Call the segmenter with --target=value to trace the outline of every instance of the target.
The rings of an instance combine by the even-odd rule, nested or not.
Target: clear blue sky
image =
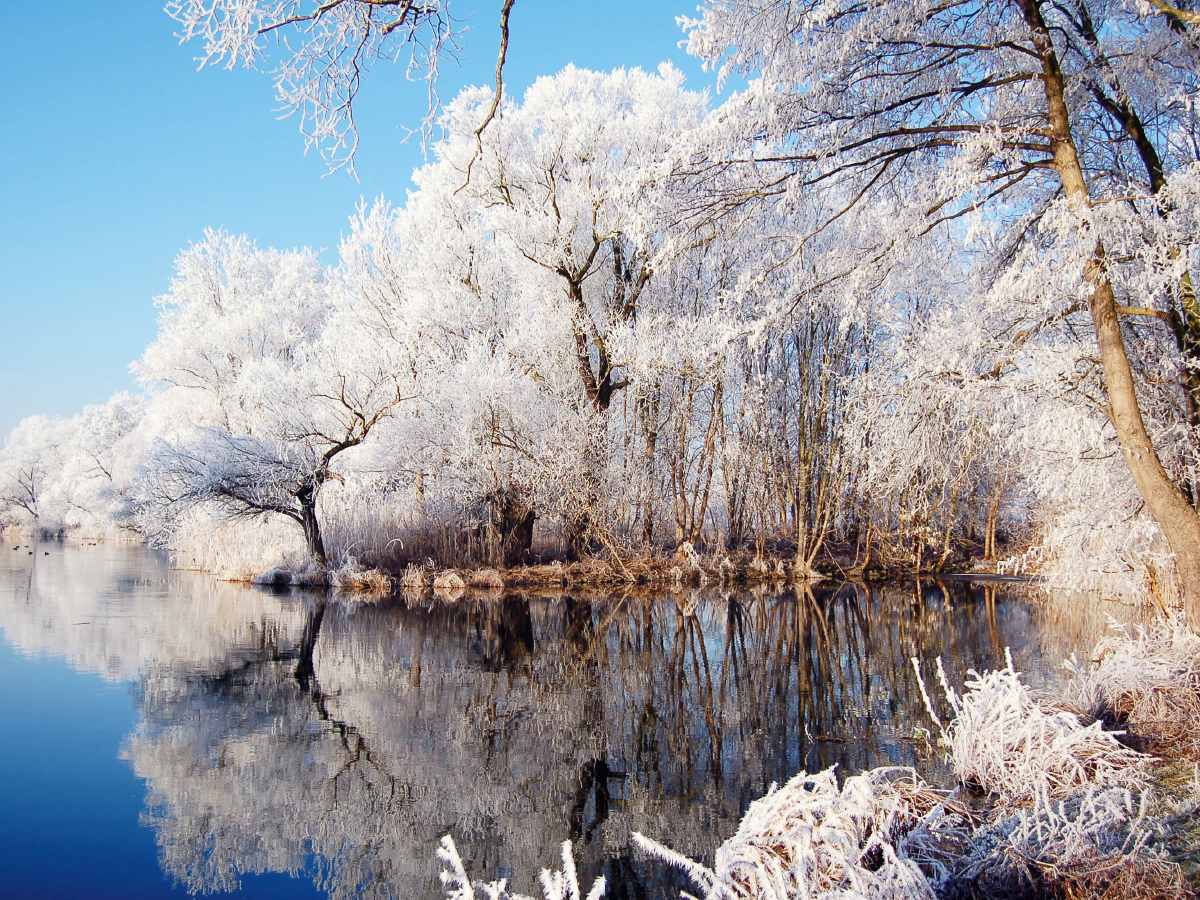
[[[166,291],[176,253],[210,226],[250,235],[262,246],[324,248],[329,262],[358,200],[382,195],[402,204],[412,171],[422,161],[419,143],[402,144],[405,126],[417,126],[425,109],[424,86],[407,82],[398,66],[373,70],[359,98],[359,183],[343,172],[328,176],[317,152],[305,156],[295,120],[278,120],[269,76],[255,71],[195,70],[199,45],[178,45],[173,22],[154,0],[111,3],[12,4],[0,34],[0,108],[5,136],[0,155],[0,438],[28,414],[68,415],[134,385],[127,368],[156,333],[153,298]],[[715,80],[680,48],[676,15],[693,13],[696,0],[516,0],[506,75],[509,91],[520,93],[539,75],[554,73],[569,63],[593,69],[640,66],[648,70],[669,59],[687,74],[690,88],[712,87]],[[500,0],[455,0],[457,15],[472,14],[464,64],[444,68],[439,90],[447,100],[466,84],[489,84],[494,78]]]

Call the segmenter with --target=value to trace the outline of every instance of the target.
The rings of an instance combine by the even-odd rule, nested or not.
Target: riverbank
[[[302,566],[280,565],[260,574],[228,578],[273,587],[332,588],[343,594],[377,598],[399,593],[409,595],[427,593],[445,595],[464,590],[611,587],[631,586],[664,587],[723,585],[745,587],[757,585],[813,584],[828,580],[864,582],[919,578],[1031,580],[1029,576],[995,574],[995,561],[969,561],[953,572],[925,571],[909,567],[855,569],[835,568],[828,573],[795,564],[794,559],[738,553],[703,556],[685,542],[673,555],[651,555],[623,558],[613,554],[576,561],[558,560],[509,568],[486,566],[441,567],[431,563],[395,568],[363,565],[352,558],[342,565],[326,569],[310,564]]]
[[[877,768],[838,783],[832,769],[811,776],[804,772],[750,806],[736,836],[717,850],[713,868],[702,866],[639,834],[634,840],[646,852],[684,870],[708,898],[884,897],[905,898],[1107,898],[1111,900],[1177,900],[1196,896],[1200,868],[1200,637],[1169,617],[1150,630],[1120,631],[1097,646],[1093,663],[1066,662],[1072,676],[1062,694],[1036,696],[1022,682],[1009,657],[1005,669],[970,675],[960,693],[951,685],[938,659],[937,680],[954,717],[943,725],[922,679],[922,692],[938,743],[950,762],[959,787],[948,793],[936,791],[910,769]]]
[[[603,547],[580,559],[570,559],[558,548],[546,546],[530,554],[530,562],[510,567],[475,561],[472,555],[453,554],[446,560],[440,554],[422,555],[400,541],[371,541],[375,548],[354,541],[330,555],[329,565],[321,566],[310,560],[290,529],[265,526],[238,530],[237,541],[213,539],[209,545],[170,550],[173,568],[205,572],[223,580],[278,587],[335,588],[341,593],[377,597],[414,590],[432,590],[439,581],[444,588],[527,588],[629,586],[803,584],[824,581],[876,582],[916,578],[1010,578],[1023,581],[1036,578],[1015,565],[978,555],[956,555],[948,559],[922,558],[919,566],[914,559],[857,553],[854,545],[828,547],[812,566],[797,563],[793,546],[774,544],[761,550],[714,551],[683,542],[675,549],[632,551]],[[51,533],[34,529],[9,527],[3,530],[3,539],[19,547],[42,541],[93,545],[100,543],[143,544],[141,537],[130,532],[107,534],[78,531]]]
[[[718,848],[709,867],[635,832],[634,844],[651,858],[683,872],[705,900],[794,900],[802,898],[959,900],[963,898],[1174,900],[1195,897],[1200,871],[1200,638],[1171,617],[1149,629],[1117,631],[1098,645],[1092,662],[1067,661],[1071,678],[1062,692],[1038,695],[1028,689],[1007,655],[1004,669],[970,674],[962,688],[953,687],[938,658],[936,676],[942,694],[935,702],[914,659],[931,727],[929,738],[946,754],[958,786],[950,791],[935,789],[911,768],[884,765],[841,780],[835,766],[814,774],[803,772],[750,805],[735,835]],[[474,887],[495,898],[512,898],[503,882],[471,883],[449,835],[438,850],[449,900],[474,897]],[[569,843],[562,846],[562,871],[542,873],[544,898],[581,895]],[[598,899],[605,891],[602,878],[587,896]]]

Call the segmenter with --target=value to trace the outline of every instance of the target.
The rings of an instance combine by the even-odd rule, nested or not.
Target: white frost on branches
[[[367,69],[380,62],[404,62],[408,78],[428,84],[431,120],[437,109],[435,85],[441,61],[456,58],[462,26],[450,16],[448,0],[421,0],[390,2],[371,0],[167,0],[166,11],[180,24],[179,41],[199,40],[204,48],[198,62],[202,66],[269,68],[284,115],[297,115],[308,146],[319,147],[323,157],[334,169],[348,166],[353,173],[353,159],[358,143],[353,104]]]

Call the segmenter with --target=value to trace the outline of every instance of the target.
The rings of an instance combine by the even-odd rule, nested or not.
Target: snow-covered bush
[[[717,849],[712,870],[683,856],[636,832],[633,839],[645,852],[685,871],[702,890],[705,900],[811,900],[818,898],[875,898],[879,900],[934,899],[934,886],[948,881],[951,874],[948,846],[964,844],[968,833],[965,819],[947,807],[945,795],[929,787],[910,769],[881,768],[848,778],[840,789],[833,769],[812,775],[802,772],[781,788],[775,788],[750,806],[735,835]],[[934,875],[931,881],[921,863]]]
[[[1161,849],[1161,826],[1149,813],[1147,758],[1124,747],[1096,721],[1086,727],[1063,708],[1068,701],[1035,700],[1009,664],[1005,669],[971,677],[961,698],[938,671],[955,717],[941,729],[948,758],[962,786],[982,788],[987,795],[983,807],[930,788],[910,769],[877,768],[847,779],[840,789],[833,768],[815,775],[801,774],[751,805],[733,837],[718,848],[711,869],[638,834],[634,840],[644,851],[685,872],[702,889],[704,900],[794,900],[800,898],[930,898],[938,896],[1095,896],[1121,899],[1189,897],[1179,868]],[[1144,637],[1139,645],[1126,640],[1128,653],[1146,651]]]
[[[1090,715],[1128,730],[1132,736],[1154,750],[1196,755],[1200,748],[1200,638],[1176,617],[1161,619],[1151,628],[1139,627],[1133,635],[1124,626],[1098,645],[1094,654],[1100,661],[1097,666],[1085,666],[1072,659],[1070,666],[1074,679],[1069,686],[1071,699]]]
[[[1084,725],[1076,714],[1049,699],[1036,699],[1012,667],[1010,658],[1006,668],[981,675],[972,672],[961,697],[950,687],[939,667],[939,674],[955,716],[944,730],[953,771],[961,783],[984,793],[1002,807],[1033,803],[1041,792],[1058,799],[1086,786],[1133,788],[1144,786],[1147,758],[1125,746],[1097,720]]]

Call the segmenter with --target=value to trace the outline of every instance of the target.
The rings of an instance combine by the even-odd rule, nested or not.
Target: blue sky
[[[4,336],[0,358],[0,436],[31,414],[69,415],[122,389],[136,390],[127,368],[155,335],[154,297],[166,292],[176,253],[210,226],[250,235],[262,246],[325,248],[329,262],[358,200],[382,195],[403,203],[411,172],[422,160],[419,142],[402,143],[405,126],[417,126],[425,109],[424,86],[407,82],[399,66],[372,71],[356,109],[361,133],[357,182],[343,172],[329,175],[316,151],[305,155],[295,120],[277,120],[270,78],[261,72],[195,69],[198,45],[178,45],[174,22],[153,2],[11,5],[0,33],[0,104],[6,137],[0,147],[0,321]],[[696,0],[516,0],[506,75],[509,90],[520,92],[539,75],[554,73],[569,63],[593,69],[640,66],[648,70],[669,59],[684,71],[692,88],[712,87],[715,80],[680,48],[676,15],[693,13]],[[447,100],[466,84],[488,84],[494,76],[499,0],[455,0],[456,15],[471,15],[464,64],[444,68],[439,90]]]

